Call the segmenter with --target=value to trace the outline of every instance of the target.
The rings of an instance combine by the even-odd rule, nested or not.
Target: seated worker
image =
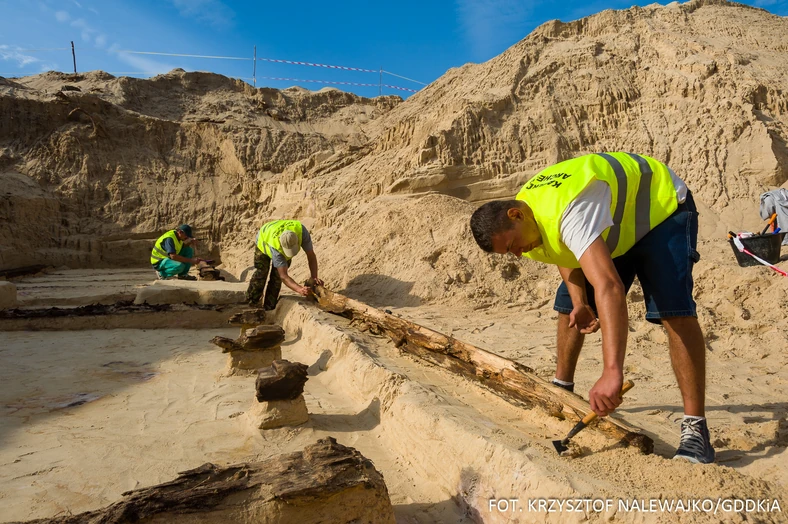
[[[250,305],[257,306],[265,289],[263,304],[264,310],[274,310],[277,304],[282,282],[295,292],[304,296],[308,295],[308,289],[296,283],[288,274],[288,269],[291,263],[291,259],[303,248],[307,256],[311,276],[319,286],[324,283],[318,278],[318,261],[313,249],[311,237],[307,229],[301,222],[294,220],[278,220],[264,224],[258,234],[254,258],[254,265],[256,269],[249,284],[246,294],[247,301]],[[266,289],[266,279],[268,284]]]
[[[173,230],[168,231],[157,240],[152,250],[150,262],[157,273],[159,279],[168,279],[174,277],[183,280],[197,280],[196,277],[188,275],[191,266],[204,260],[200,258],[192,258],[195,250],[190,246],[198,241],[192,237],[192,228],[188,225],[184,224]]]
[[[647,156],[624,153],[602,153],[582,156],[550,166],[528,180],[514,200],[486,202],[473,213],[470,224],[476,242],[485,252],[511,253],[558,266],[563,282],[557,290],[554,309],[558,312],[556,384],[572,391],[575,369],[586,334],[602,329],[603,372],[589,393],[590,408],[600,416],[606,416],[620,404],[628,331],[626,295],[636,275],[642,287],[647,312],[646,320],[666,327],[670,356],[684,405],[680,444],[674,458],[697,463],[713,463],[715,456],[705,418],[705,345],[692,295],[692,268],[699,259],[697,248],[698,215],[692,196],[684,182],[665,165]]]

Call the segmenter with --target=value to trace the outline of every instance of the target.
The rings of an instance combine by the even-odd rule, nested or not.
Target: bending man
[[[646,156],[623,153],[603,153],[583,156],[548,167],[528,181],[514,200],[488,202],[475,211],[471,219],[472,234],[481,248],[488,252],[511,253],[558,266],[563,282],[557,290],[554,308],[558,313],[556,384],[572,391],[575,369],[586,334],[602,329],[603,373],[589,392],[590,407],[601,417],[611,413],[620,403],[628,330],[628,315],[625,297],[636,275],[642,285],[648,321],[663,325],[667,330],[672,364],[682,394],[684,409],[680,444],[674,457],[697,463],[712,463],[716,454],[711,445],[705,417],[705,345],[692,296],[692,268],[699,258],[697,250],[698,213],[688,187],[666,165]]]
[[[167,232],[157,239],[152,250],[150,262],[157,273],[159,279],[168,279],[174,277],[183,280],[196,280],[196,277],[188,275],[191,266],[204,260],[200,258],[193,258],[194,251],[191,245],[198,241],[192,237],[192,228],[185,224]]]
[[[272,310],[276,307],[282,283],[294,291],[304,296],[308,295],[308,289],[296,283],[288,274],[288,269],[294,256],[303,248],[307,256],[311,276],[318,285],[324,284],[318,277],[318,261],[313,249],[311,237],[307,229],[301,222],[294,220],[277,220],[263,225],[259,232],[255,249],[254,262],[255,270],[246,293],[247,302],[251,305],[258,305],[265,289],[263,304],[264,310]],[[266,289],[266,279],[268,284]]]

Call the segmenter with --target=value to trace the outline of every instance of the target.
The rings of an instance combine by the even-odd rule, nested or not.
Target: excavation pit
[[[318,439],[332,436],[341,444],[355,448],[382,473],[399,522],[510,522],[511,515],[489,511],[489,499],[556,497],[647,497],[654,484],[669,475],[678,485],[714,494],[722,488],[763,497],[781,496],[775,484],[752,484],[752,478],[720,465],[702,470],[658,455],[648,456],[620,446],[599,432],[586,430],[575,438],[585,453],[571,460],[556,456],[550,441],[566,434],[573,424],[538,409],[512,404],[478,384],[403,352],[388,338],[360,328],[348,319],[321,310],[301,297],[285,296],[265,321],[283,326],[286,336],[280,347],[283,358],[309,366],[303,397],[310,419],[301,425],[262,430],[250,423],[255,389],[255,376],[222,376],[226,356],[209,341],[215,336],[237,338],[239,328],[228,325],[234,307],[223,310],[216,328],[186,329],[172,325],[115,329],[112,318],[171,314],[131,312],[103,314],[108,329],[67,329],[44,331],[4,330],[0,379],[5,386],[0,393],[1,421],[0,486],[6,520],[25,520],[99,509],[122,499],[122,493],[168,481],[207,462],[224,465],[263,460],[304,449]],[[394,311],[411,319],[435,315],[433,308]],[[647,402],[634,396],[628,412],[636,414]],[[181,316],[196,312],[178,304]]]

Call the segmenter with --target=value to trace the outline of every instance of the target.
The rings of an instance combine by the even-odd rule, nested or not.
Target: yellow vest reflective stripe
[[[170,238],[173,240],[177,255],[181,252],[183,244],[177,237],[175,230],[171,230],[164,234],[156,241],[152,250],[150,262],[153,266],[163,259],[169,259],[169,255],[163,247],[163,243],[165,239]]]
[[[528,181],[515,198],[526,202],[533,212],[543,240],[543,245],[523,255],[536,260],[571,268],[580,267],[572,251],[561,241],[560,221],[568,205],[595,179],[606,182],[610,186],[612,196],[611,209],[614,225],[603,232],[602,236],[614,258],[625,253],[650,231],[670,216],[678,206],[675,188],[667,166],[650,157],[625,153],[600,153],[580,157],[562,162],[543,170]]]
[[[303,226],[299,221],[293,220],[278,220],[264,224],[261,228],[258,234],[257,245],[258,249],[268,256],[272,257],[271,247],[277,251],[288,260],[291,259],[283,252],[279,238],[286,229],[295,232],[298,238],[299,246],[302,244],[303,232]]]

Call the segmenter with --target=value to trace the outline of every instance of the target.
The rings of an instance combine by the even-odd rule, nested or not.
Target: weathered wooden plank
[[[80,514],[30,521],[39,524],[116,524],[136,522],[167,523],[218,523],[243,522],[318,524],[345,524],[349,522],[395,524],[393,511],[383,478],[371,462],[354,449],[343,446],[330,437],[297,452],[285,454],[260,462],[238,464],[224,467],[208,463],[195,469],[183,472],[174,481],[124,493],[123,499],[105,508]]]

